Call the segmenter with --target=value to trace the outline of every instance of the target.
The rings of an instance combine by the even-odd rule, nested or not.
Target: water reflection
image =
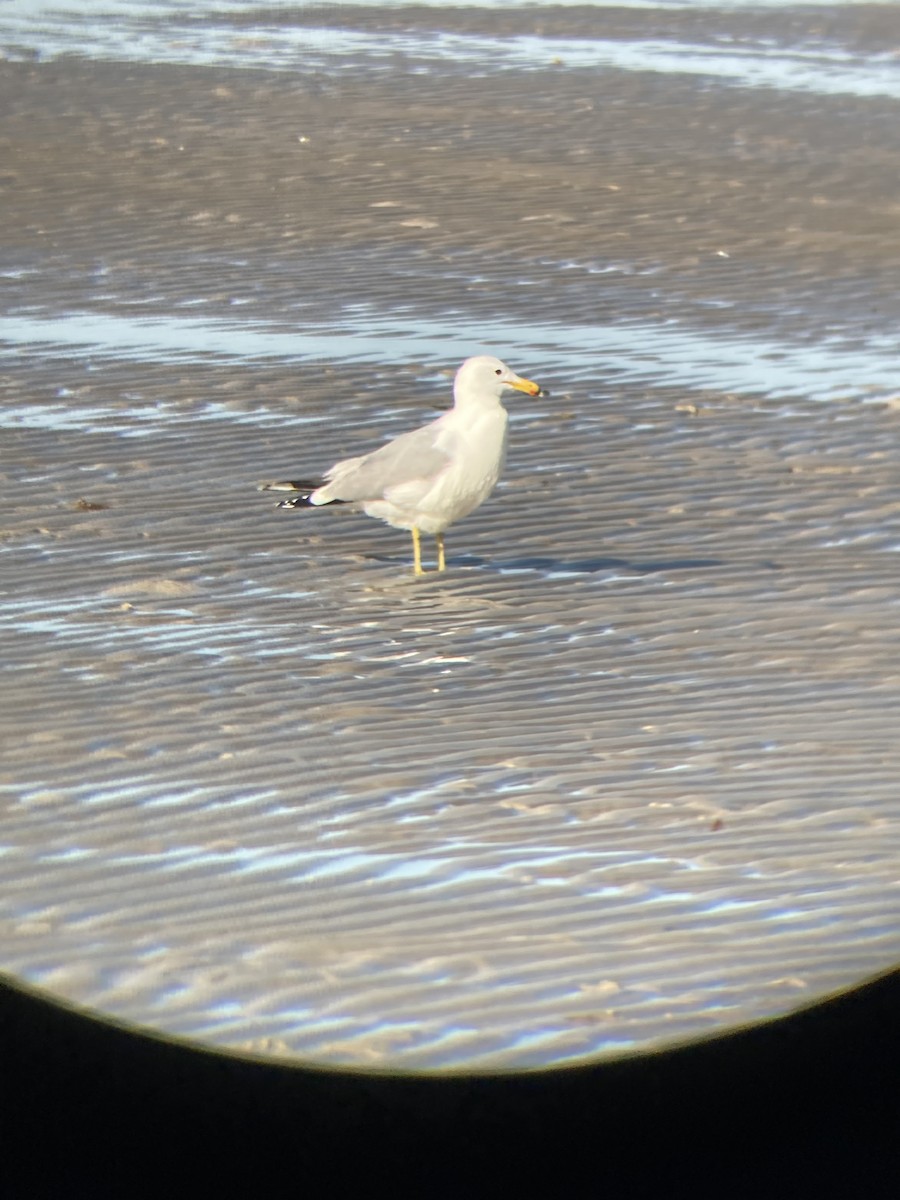
[[[427,360],[451,364],[474,353],[501,348],[504,355],[567,381],[616,377],[620,381],[647,386],[702,388],[779,397],[801,396],[814,399],[873,398],[894,393],[897,382],[896,351],[891,339],[876,335],[845,348],[836,336],[809,345],[693,329],[673,320],[659,322],[639,321],[598,326],[473,319],[457,314],[436,319],[355,305],[344,327],[334,323],[282,330],[266,324],[170,316],[137,317],[81,312],[53,315],[45,312],[5,317],[0,335],[0,357],[24,346],[94,357],[190,363],[267,360],[394,364]],[[35,409],[6,408],[0,420],[16,425],[34,418]],[[67,419],[72,420],[73,408],[67,404]]]
[[[297,5],[265,5],[257,22],[247,21],[248,5],[208,2],[201,7],[151,3],[106,3],[99,19],[94,5],[73,3],[63,6],[38,1],[12,0],[0,14],[0,37],[7,58],[77,55],[95,59],[278,70],[356,71],[363,69],[425,71],[435,62],[464,65],[469,72],[490,73],[506,69],[541,70],[556,66],[710,76],[745,87],[775,88],[817,93],[900,98],[900,69],[894,52],[860,53],[818,40],[786,47],[772,39],[712,38],[706,45],[657,40],[530,36],[490,36],[410,29],[376,33],[303,26],[278,19]],[[229,24],[229,15],[240,14],[240,23]],[[662,7],[632,3],[626,7]]]

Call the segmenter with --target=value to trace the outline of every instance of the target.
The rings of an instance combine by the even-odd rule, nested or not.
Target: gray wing
[[[390,487],[416,480],[427,480],[437,477],[451,462],[450,454],[436,445],[437,434],[436,421],[428,425],[401,435],[368,455],[339,462],[325,475],[328,481],[320,491],[330,500],[357,501],[380,499]]]

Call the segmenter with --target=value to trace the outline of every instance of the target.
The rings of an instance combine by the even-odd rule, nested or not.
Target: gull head
[[[499,399],[505,388],[512,388],[534,397],[542,393],[539,385],[527,379],[520,377],[498,358],[486,354],[468,358],[457,371],[454,384],[454,395],[457,402],[476,397],[493,397]]]

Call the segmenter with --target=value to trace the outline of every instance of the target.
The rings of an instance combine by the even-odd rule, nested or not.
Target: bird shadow
[[[573,559],[529,555],[510,559],[496,559],[484,558],[474,555],[457,555],[448,560],[448,566],[475,567],[502,573],[522,571],[531,571],[548,575],[559,574],[598,574],[610,572],[645,575],[674,570],[710,569],[725,565],[722,559],[712,558],[689,557],[643,561],[636,561],[608,556]]]
[[[712,569],[726,565],[723,559],[714,558],[688,557],[642,561],[635,561],[607,556],[575,559],[565,559],[531,555],[508,559],[495,559],[469,554],[448,556],[447,565],[448,571],[458,568],[474,568],[497,574],[532,572],[547,575],[587,575],[609,573],[636,575],[647,575],[676,570],[699,570]],[[396,563],[400,560],[395,556],[374,554],[366,556],[378,561]]]

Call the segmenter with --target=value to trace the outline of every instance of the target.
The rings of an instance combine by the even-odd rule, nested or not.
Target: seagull
[[[285,481],[261,484],[260,490],[295,490],[299,495],[279,502],[278,508],[298,508],[350,502],[368,515],[412,533],[414,575],[422,575],[421,533],[436,536],[438,572],[446,570],[444,530],[479,507],[493,491],[504,465],[507,445],[508,414],[500,399],[506,389],[513,389],[534,397],[543,393],[539,385],[519,376],[497,357],[481,355],[467,359],[454,376],[454,407],[434,421],[399,436],[368,454],[340,461],[325,472],[321,482]]]

